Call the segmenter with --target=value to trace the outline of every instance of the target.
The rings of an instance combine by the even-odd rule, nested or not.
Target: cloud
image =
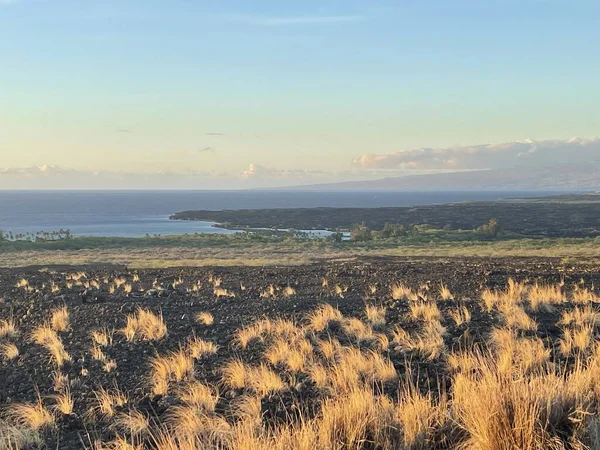
[[[201,153],[205,153],[214,152],[217,150],[215,148],[208,146],[207,147],[201,148],[197,150],[197,152]]]
[[[307,15],[285,16],[270,16],[248,15],[225,15],[221,16],[224,20],[251,25],[272,27],[294,25],[308,25],[331,24],[359,22],[365,19],[365,16],[357,15]]]
[[[334,173],[330,171],[299,169],[279,169],[251,163],[247,169],[242,174],[242,178],[250,179],[251,178],[272,178],[308,178],[318,176],[332,175]]]
[[[457,146],[445,148],[420,148],[388,154],[366,154],[353,160],[353,164],[362,168],[375,169],[427,170],[431,171],[446,170],[468,170],[510,168],[520,166],[557,165],[599,160],[600,156],[600,138],[583,139],[578,137],[566,140],[529,140],[497,144],[488,144],[469,146]]]
[[[209,132],[205,134],[208,136],[226,136],[226,134],[218,132]]]

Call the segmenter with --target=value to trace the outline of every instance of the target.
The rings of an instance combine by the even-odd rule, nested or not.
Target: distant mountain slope
[[[541,167],[523,167],[504,169],[406,176],[402,177],[390,177],[377,180],[332,183],[304,186],[296,186],[292,189],[315,190],[411,190],[416,191],[439,190],[567,190],[600,190],[600,162],[591,162],[585,165]]]

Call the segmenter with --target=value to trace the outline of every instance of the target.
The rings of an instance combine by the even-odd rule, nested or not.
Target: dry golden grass
[[[593,327],[600,325],[600,313],[588,305],[589,306],[581,307],[577,306],[571,311],[564,311],[559,322],[560,325],[573,326],[580,326],[589,325]]]
[[[208,312],[200,312],[196,314],[195,318],[196,322],[202,325],[211,326],[214,322],[214,318],[212,314]]]
[[[234,359],[225,364],[221,369],[222,377],[221,379],[225,386],[234,389],[241,389],[245,387],[247,378],[248,370],[248,366],[238,359]]]
[[[50,412],[43,404],[41,398],[38,398],[37,402],[33,403],[20,403],[7,405],[5,414],[9,421],[19,426],[37,430],[52,425],[55,421],[54,417]]]
[[[554,304],[562,303],[566,301],[566,297],[562,290],[562,286],[560,284],[556,285],[541,285],[537,283],[528,289],[527,298],[530,304],[530,307],[534,310]]]
[[[147,416],[135,409],[130,409],[130,410],[118,413],[113,419],[113,423],[116,428],[127,435],[137,437],[146,434],[150,429],[150,422]]]
[[[410,310],[412,318],[416,320],[421,320],[425,322],[430,322],[439,321],[441,318],[441,313],[439,309],[436,304],[432,302],[418,301],[419,302],[414,302],[409,305]]]
[[[5,320],[0,320],[0,339],[9,337],[13,337],[17,334],[16,325],[14,319],[11,317]]]
[[[340,322],[343,318],[342,313],[336,308],[328,304],[326,304],[319,307],[309,315],[308,320],[308,328],[314,331],[321,331],[327,328],[330,322]]]
[[[447,286],[442,283],[439,290],[439,295],[440,299],[445,301],[448,300],[453,300],[454,296],[451,292]]]
[[[61,332],[69,330],[69,313],[65,305],[61,307],[53,310],[51,314],[50,325],[53,330],[57,332]]]
[[[178,397],[187,404],[203,410],[205,412],[213,412],[219,399],[218,391],[202,383],[195,381],[186,384],[177,390]]]
[[[283,289],[282,293],[284,297],[290,297],[296,295],[296,289],[288,285],[288,286]]]
[[[3,343],[5,344],[0,344],[0,355],[6,360],[12,360],[18,357],[19,355],[19,350],[17,346],[13,343]]]
[[[54,330],[47,326],[42,326],[35,329],[32,333],[32,339],[36,344],[41,345],[46,348],[49,352],[53,361],[56,363],[58,367],[62,367],[65,362],[70,362],[71,358],[65,349],[63,344],[60,338]]]
[[[106,347],[113,344],[112,342],[114,331],[107,328],[103,328],[105,329],[93,330],[90,334],[93,342],[99,346]]]
[[[413,292],[410,288],[403,284],[394,284],[390,288],[392,299],[397,300],[403,300],[414,301],[418,300],[417,294]]]
[[[386,322],[386,306],[379,307],[371,305],[367,305],[365,308],[365,314],[367,318],[371,325],[376,328],[385,326]]]
[[[471,313],[466,306],[462,306],[450,311],[449,315],[453,320],[457,326],[469,323],[471,320]]]
[[[210,355],[217,353],[218,347],[212,342],[201,339],[194,336],[194,337],[188,339],[186,343],[186,353],[190,355],[193,359],[199,359],[205,356]]]
[[[183,350],[171,353],[166,356],[159,356],[152,358],[150,362],[151,368],[150,382],[153,394],[158,395],[163,395],[167,393],[170,382],[174,381],[179,382],[192,376],[194,371],[194,359],[189,353]]]
[[[0,449],[7,450],[35,449],[43,446],[40,433],[27,427],[17,426],[11,424],[1,419],[0,420]]]
[[[114,417],[117,411],[116,408],[121,408],[129,402],[124,393],[117,389],[108,390],[102,387],[94,392],[95,402],[92,412],[104,419],[108,419]]]
[[[69,383],[62,387],[60,394],[53,396],[55,403],[53,407],[54,410],[64,415],[70,415],[73,413],[74,405],[74,401],[71,392]]]
[[[125,327],[121,331],[128,341],[133,341],[137,339],[151,341],[163,339],[167,334],[167,327],[164,322],[161,314],[156,314],[151,311],[138,307],[135,313],[127,316],[127,322]]]
[[[223,297],[230,298],[234,298],[236,297],[235,293],[228,290],[224,288],[216,286],[213,291],[215,297],[219,298]]]

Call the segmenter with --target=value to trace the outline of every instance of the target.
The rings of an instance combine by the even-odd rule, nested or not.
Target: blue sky
[[[600,4],[592,1],[322,1],[284,2],[278,1],[0,0],[0,169],[7,173],[34,167],[61,168],[56,173],[67,171],[101,174],[111,172],[188,173],[200,187],[276,185],[290,178],[297,182],[380,177],[382,172],[404,173],[472,168],[473,163],[459,160],[450,165],[421,163],[393,165],[361,164],[368,155],[394,155],[423,148],[449,149],[525,141],[563,141],[575,137],[589,139],[599,135]],[[18,177],[0,176],[0,188],[14,186]]]

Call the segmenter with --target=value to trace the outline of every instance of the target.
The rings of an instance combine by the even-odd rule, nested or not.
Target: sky
[[[472,170],[581,161],[600,158],[600,88],[600,2],[583,0],[395,0],[249,1],[235,0],[0,0],[0,189],[51,188],[249,188],[318,183],[446,171]]]

